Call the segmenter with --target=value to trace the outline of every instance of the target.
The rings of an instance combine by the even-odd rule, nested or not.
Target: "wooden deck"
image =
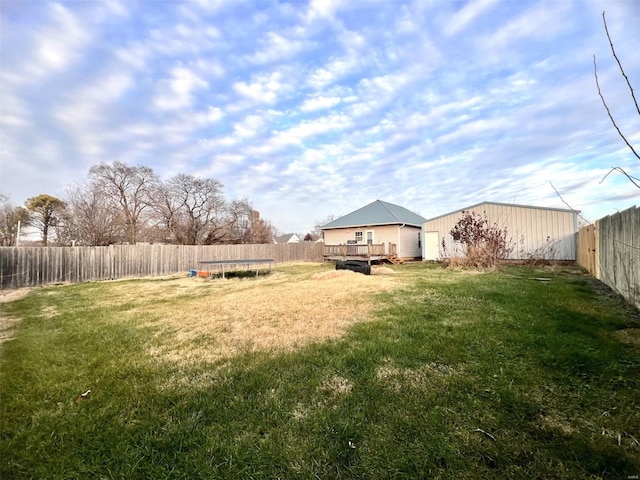
[[[333,261],[334,260],[365,260],[369,262],[374,261],[388,261],[395,264],[398,260],[396,252],[396,244],[390,242],[387,249],[384,244],[352,244],[330,245],[325,245],[323,256],[325,260]]]

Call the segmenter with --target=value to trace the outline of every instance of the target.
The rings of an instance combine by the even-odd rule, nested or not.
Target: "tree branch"
[[[602,184],[606,177],[614,171],[618,171],[624,175],[638,188],[640,188],[640,184],[635,182],[640,182],[640,179],[637,178],[630,175],[623,169],[619,167],[612,167],[608,173],[603,177],[599,183]]]
[[[604,106],[611,121],[618,133],[625,143],[631,150],[636,157],[640,160],[640,156],[629,142],[621,131],[612,115],[603,95],[600,88],[597,72],[596,56],[594,54],[593,58],[594,66],[594,74],[596,82],[598,93]]]
[[[606,22],[605,13],[603,10],[602,16],[605,30],[611,49],[613,56],[618,64],[619,67],[622,74],[625,79],[629,89],[635,105],[638,115],[640,115],[640,108],[634,94],[634,91],[630,82],[615,51],[614,46],[609,33],[607,24]]]

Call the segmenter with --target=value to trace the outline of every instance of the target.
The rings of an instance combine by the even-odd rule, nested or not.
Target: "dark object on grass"
[[[371,275],[371,266],[365,261],[347,260],[349,261],[336,261],[336,270],[349,270],[367,275]]]
[[[81,394],[76,398],[76,402],[80,402],[81,401],[86,400],[91,392],[91,390],[90,389],[85,392]]]

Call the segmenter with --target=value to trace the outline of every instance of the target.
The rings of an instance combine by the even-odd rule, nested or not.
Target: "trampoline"
[[[273,259],[235,259],[233,260],[215,260],[199,261],[198,264],[203,265],[220,267],[219,268],[222,274],[222,278],[225,278],[225,267],[232,268],[243,265],[248,268],[255,266],[256,276],[258,276],[260,266],[267,265],[271,268],[271,264],[275,263]]]

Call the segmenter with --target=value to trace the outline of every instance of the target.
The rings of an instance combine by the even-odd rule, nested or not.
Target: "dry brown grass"
[[[539,424],[541,425],[542,429],[548,431],[566,436],[573,435],[574,429],[567,421],[560,418],[557,415],[547,414],[540,416]]]
[[[404,368],[398,367],[391,359],[387,359],[378,369],[376,373],[377,379],[383,383],[387,388],[399,392],[407,388],[413,388],[431,390],[436,390],[446,383],[446,377],[458,372],[448,365],[434,362],[424,365],[416,369]]]
[[[244,352],[271,350],[276,351],[288,351],[312,343],[340,337],[352,324],[371,320],[372,294],[395,288],[400,280],[392,275],[367,276],[347,270],[329,270],[330,266],[316,266],[305,274],[289,274],[286,266],[260,278],[206,280],[197,278],[176,278],[158,282],[115,285],[109,291],[110,295],[101,297],[99,306],[106,307],[113,302],[130,305],[125,317],[143,327],[151,325],[156,329],[156,344],[151,353],[159,359],[177,362],[209,362],[231,357]]]
[[[374,275],[392,275],[395,273],[394,270],[388,267],[382,266],[374,266],[373,268],[372,266],[371,274]]]
[[[627,345],[637,347],[635,348],[640,348],[640,328],[627,328],[615,332],[614,335],[616,339],[623,343]]]
[[[0,291],[0,303],[5,303],[15,301],[20,299],[26,296],[31,290],[30,288],[22,288],[18,289],[14,289],[8,290],[10,289]]]
[[[20,319],[0,314],[0,345],[1,345],[12,337],[14,332],[14,327],[19,323]]]
[[[15,326],[20,322],[19,318],[12,317],[5,315],[3,315],[0,310],[0,345],[1,345],[13,336]],[[3,290],[0,293],[0,304],[16,301],[26,296],[31,290],[28,288],[21,288],[23,289]]]

